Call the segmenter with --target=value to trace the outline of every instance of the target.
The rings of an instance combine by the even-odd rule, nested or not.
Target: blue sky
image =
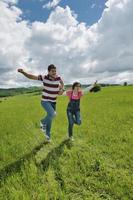
[[[84,22],[89,26],[93,24],[99,20],[105,7],[105,2],[108,0],[61,0],[58,5],[64,8],[68,5],[74,12],[77,16],[77,20],[80,22]],[[54,9],[54,8],[49,9],[47,8],[43,8],[43,5],[48,3],[50,1],[48,0],[19,0],[18,4],[17,5],[23,12],[22,18],[31,22],[38,21],[46,21],[49,15]],[[52,2],[51,0],[50,2]]]

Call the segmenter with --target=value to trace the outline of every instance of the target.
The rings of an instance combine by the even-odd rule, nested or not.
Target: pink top
[[[81,92],[80,90],[76,96],[73,92],[73,95],[71,90],[70,90],[66,92],[66,95],[70,98],[68,99],[72,99],[77,100],[81,98],[81,96],[83,96],[82,90]]]

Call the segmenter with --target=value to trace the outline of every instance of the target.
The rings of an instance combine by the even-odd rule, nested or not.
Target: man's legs
[[[44,109],[47,113],[47,115],[43,120],[42,118],[41,122],[45,128],[46,125],[46,135],[50,138],[51,135],[50,134],[51,129],[52,121],[56,114],[55,109],[55,105],[51,102],[45,101],[41,101],[41,104]]]

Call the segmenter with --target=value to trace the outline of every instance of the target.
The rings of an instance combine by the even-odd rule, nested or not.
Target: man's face
[[[49,77],[55,78],[56,76],[56,69],[50,69],[52,70],[48,71],[48,74],[51,76]]]

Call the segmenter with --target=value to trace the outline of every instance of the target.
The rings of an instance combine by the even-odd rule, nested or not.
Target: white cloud
[[[54,8],[59,4],[61,0],[52,0],[54,1],[49,1],[47,4],[43,5],[43,8],[45,8],[49,9]]]
[[[117,72],[128,71],[133,70],[132,60],[133,52],[133,41],[132,43],[133,28],[131,25],[131,21],[133,13],[133,2],[128,0],[125,0],[121,1],[121,2],[123,6],[118,6],[120,2],[120,0],[111,0],[109,5],[111,6],[105,10],[101,19],[97,25],[96,26],[96,30],[99,37],[97,46],[94,48],[94,52],[92,52],[92,59],[97,60],[98,64],[94,67],[93,71],[96,72],[100,72],[105,71],[114,72],[119,73]]]
[[[131,1],[132,0],[109,0],[104,4],[110,9],[111,9],[115,7],[116,7],[120,8],[125,6],[125,5]]]
[[[6,3],[17,4],[18,2],[18,0],[0,0]]]
[[[32,35],[27,45],[28,50],[35,61],[36,59],[36,65],[40,66],[40,71],[44,71],[49,63],[55,63],[58,67],[58,71],[64,76],[65,82],[69,82],[73,80],[75,76],[78,78],[86,76],[87,68],[83,71],[82,66],[86,65],[86,60],[89,61],[87,53],[89,52],[88,47],[96,40],[95,35],[91,31],[86,28],[85,24],[78,24],[77,20],[73,17],[70,8],[68,7],[65,9],[57,7],[55,11],[51,13],[51,14],[48,20],[44,25],[44,23],[36,22],[32,24]]]
[[[67,5],[65,9],[61,7],[58,6],[55,11],[51,13],[47,21],[48,24],[59,24],[63,26],[64,27],[72,27],[77,25],[78,23],[78,21],[76,19],[77,16],[76,15]]]
[[[30,30],[27,26],[27,23],[24,21],[19,21],[21,20],[20,16],[22,12],[21,11],[21,10],[16,7],[13,6],[9,8],[7,4],[2,2],[0,2],[0,11],[1,9],[0,16],[0,25],[1,29],[0,34],[0,72],[2,76],[1,79],[1,83],[3,79],[3,85],[9,85],[10,79],[14,79],[14,72],[19,63],[23,62],[28,53],[25,48],[24,45],[30,34]],[[5,76],[7,77],[8,75],[8,79],[6,78],[5,80]]]
[[[20,63],[26,71],[31,72],[35,74],[46,73],[48,64],[52,63],[57,66],[57,70],[62,76],[65,82],[68,83],[78,80],[82,83],[88,83],[92,82],[96,79],[101,82],[121,83],[125,81],[133,82],[133,67],[132,63],[133,51],[133,43],[132,39],[133,31],[132,21],[133,13],[133,0],[111,0],[107,2],[108,8],[105,9],[99,22],[88,28],[85,23],[78,23],[75,13],[67,6],[65,9],[58,6],[54,11],[52,11],[46,23],[36,21],[29,26],[25,21],[22,21],[21,17],[22,11],[13,5],[10,9],[6,3],[0,2],[0,27],[2,27],[0,33],[0,71],[1,75],[0,86],[6,87],[25,86],[36,84],[36,82],[32,82],[15,72]]]

